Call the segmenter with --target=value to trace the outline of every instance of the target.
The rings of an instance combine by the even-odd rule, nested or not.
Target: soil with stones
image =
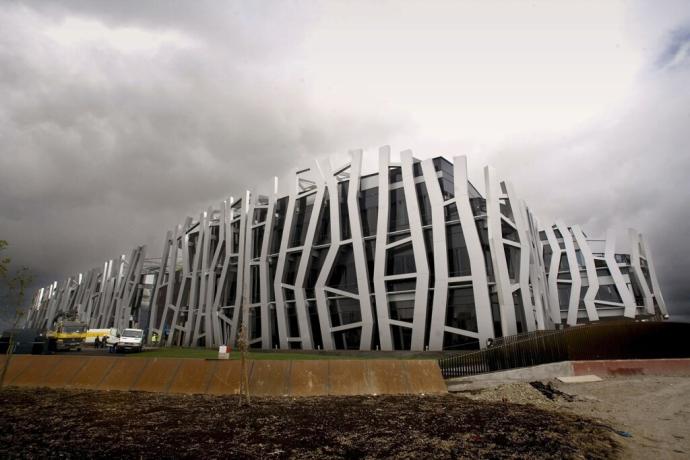
[[[454,395],[432,396],[322,397],[310,398],[254,398],[249,406],[239,406],[238,397],[176,396],[148,393],[5,388],[0,391],[0,457],[41,458],[47,457],[84,458],[317,458],[609,458],[619,456],[619,446],[609,431],[586,418],[503,401],[477,401]]]

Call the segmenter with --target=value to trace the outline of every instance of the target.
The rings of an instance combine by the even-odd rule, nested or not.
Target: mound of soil
[[[619,448],[609,431],[584,418],[507,402],[476,401],[454,395],[428,396],[327,397],[288,399],[253,398],[251,405],[240,406],[238,397],[180,396],[146,393],[4,388],[0,392],[0,457],[123,458],[379,458],[610,458],[618,455]]]

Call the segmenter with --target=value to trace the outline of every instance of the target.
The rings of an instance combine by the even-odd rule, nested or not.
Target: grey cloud
[[[158,245],[166,230],[228,196],[256,186],[269,188],[271,179],[318,156],[351,148],[353,140],[372,144],[401,127],[399,119],[354,119],[346,113],[335,114],[315,107],[300,86],[274,78],[282,69],[269,57],[273,49],[267,42],[283,40],[284,34],[264,37],[264,43],[253,44],[266,50],[252,50],[251,57],[235,60],[228,57],[239,46],[236,41],[224,49],[209,45],[206,35],[192,35],[196,45],[190,48],[167,47],[154,56],[122,53],[101,46],[81,47],[76,57],[41,35],[41,27],[59,22],[62,14],[96,14],[90,3],[66,7],[55,3],[47,11],[18,5],[0,10],[0,138],[0,237],[9,240],[16,263],[30,265],[41,279],[59,278],[87,269],[143,243],[150,244],[150,256],[158,256]],[[218,19],[207,8],[203,15],[220,34],[225,29],[230,42],[248,29],[241,15],[225,16],[223,27],[211,23]],[[163,9],[149,12],[163,27],[173,30],[189,18],[188,12]],[[104,12],[102,21],[130,26],[143,23],[125,11]],[[184,33],[194,34],[188,26]]]
[[[607,125],[588,126],[564,138],[514,143],[492,153],[489,162],[501,165],[501,169],[539,215],[561,218],[572,224],[579,223],[592,235],[603,235],[607,228],[615,228],[622,248],[626,248],[626,228],[633,227],[644,233],[650,243],[665,297],[672,313],[682,316],[690,314],[690,285],[687,274],[690,270],[690,246],[686,243],[690,230],[690,188],[688,184],[690,167],[690,130],[690,94],[688,83],[690,79],[690,56],[684,52],[676,33],[663,50],[664,62],[676,62],[673,66],[663,65],[645,74],[637,85],[635,98]]]

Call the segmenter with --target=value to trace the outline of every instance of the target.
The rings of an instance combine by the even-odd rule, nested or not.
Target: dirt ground
[[[595,420],[615,430],[627,433],[630,437],[614,434],[624,450],[621,457],[636,459],[681,459],[690,458],[690,377],[633,376],[607,378],[600,382],[567,384],[556,381],[547,382],[557,389],[574,398],[555,397],[552,401],[528,384],[511,384],[488,390],[467,393],[464,395],[474,400],[493,401],[508,401],[533,405],[548,410],[566,411]]]
[[[478,401],[455,395],[429,396],[328,397],[312,398],[253,399],[251,406],[239,406],[237,397],[179,396],[132,392],[107,392],[37,389],[25,390],[7,388],[0,390],[0,457],[124,458],[419,458],[612,458],[620,453],[618,442],[609,430],[580,416],[547,411],[533,406],[486,400]]]
[[[619,429],[629,432],[632,436],[628,438],[620,438],[625,449],[627,458],[644,459],[690,458],[690,377],[629,376],[629,377],[608,378],[603,381],[583,384],[557,384],[558,388],[565,392],[575,395],[577,399],[572,403],[560,403],[566,407],[570,407],[573,412],[585,416],[609,421]]]

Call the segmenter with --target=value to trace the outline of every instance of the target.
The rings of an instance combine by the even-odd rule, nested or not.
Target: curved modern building
[[[27,327],[45,327],[65,313],[88,322],[91,327],[141,327],[162,337],[162,345],[203,346],[233,345],[242,321],[247,325],[251,347],[288,349],[435,350],[485,347],[488,339],[537,330],[551,329],[616,318],[662,318],[668,315],[645,238],[630,229],[630,254],[617,253],[614,233],[609,231],[604,239],[590,238],[578,225],[539,222],[509,183],[500,181],[492,167],[484,168],[484,196],[468,181],[466,158],[416,160],[410,151],[401,152],[401,162],[391,162],[389,147],[379,151],[377,173],[362,175],[362,151],[352,152],[350,163],[326,169],[320,165],[297,171],[286,193],[267,194],[248,192],[205,211],[167,232],[160,261],[153,264],[145,259],[145,247],[134,248],[130,257],[107,261],[103,267],[39,290],[27,318]]]

